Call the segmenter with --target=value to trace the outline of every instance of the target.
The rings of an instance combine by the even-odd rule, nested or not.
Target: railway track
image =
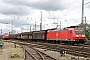
[[[64,45],[60,45],[56,44],[58,45],[54,44],[50,44],[44,43],[46,44],[42,43],[44,44],[40,43],[33,43],[35,44],[31,43],[30,46],[43,49],[47,49],[48,50],[60,52],[61,49],[63,49],[67,51],[67,55],[68,54],[79,56],[86,57],[90,57],[90,48],[85,47],[81,46],[80,47],[76,46],[70,46]]]
[[[64,49],[65,50],[66,50],[68,54],[70,54],[78,56],[78,55],[84,57],[90,57],[90,48],[88,46],[88,48],[83,46],[77,47],[79,46],[70,46],[64,45],[60,45],[56,44],[58,45],[54,44],[43,44],[39,43],[41,44],[38,43],[38,45],[34,45],[36,44],[32,45],[33,47],[36,46],[35,47],[49,50],[60,52],[60,50]]]
[[[64,45],[56,44],[42,43],[25,43],[27,44],[23,43],[18,43],[20,44],[31,45],[29,46],[34,47],[48,50],[60,52],[61,49],[63,49],[67,51],[67,55],[68,54],[79,56],[86,57],[90,57],[90,47],[85,47],[85,45],[83,46],[74,46]]]
[[[58,60],[54,58],[38,50],[30,46],[22,45],[20,45],[24,48],[25,54],[25,60]]]

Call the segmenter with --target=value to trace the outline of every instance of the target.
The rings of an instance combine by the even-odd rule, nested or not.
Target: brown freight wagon
[[[21,39],[27,40],[32,39],[32,33],[34,32],[22,32],[21,35]]]
[[[46,38],[47,30],[42,30],[40,31],[33,31],[33,40],[39,40],[37,41],[42,40],[46,40]]]
[[[21,34],[20,33],[18,34],[10,34],[10,39],[21,39]]]

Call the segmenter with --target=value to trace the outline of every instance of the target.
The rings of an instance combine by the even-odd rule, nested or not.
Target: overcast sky
[[[42,22],[43,28],[41,29],[46,29],[55,28],[57,24],[58,24],[59,26],[61,20],[61,25],[62,29],[64,27],[77,25],[81,23],[81,17],[82,9],[81,11],[82,5],[82,0],[0,0],[0,31],[2,28],[2,33],[7,33],[11,31],[12,31],[12,27],[13,25],[13,30],[17,32],[17,33],[26,31],[30,31],[30,27],[31,25],[31,29],[34,30],[35,30],[35,22],[36,24],[36,30],[39,30],[40,29],[41,15],[41,11],[42,13]],[[89,18],[90,14],[90,0],[85,0],[84,3],[85,4],[84,7],[84,17],[85,15],[87,19],[87,23],[90,23],[90,19],[89,21],[90,17]],[[53,23],[58,23],[56,24]]]

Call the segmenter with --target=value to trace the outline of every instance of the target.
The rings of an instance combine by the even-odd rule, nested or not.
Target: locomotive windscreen
[[[84,34],[84,30],[75,30],[75,33],[78,34]]]

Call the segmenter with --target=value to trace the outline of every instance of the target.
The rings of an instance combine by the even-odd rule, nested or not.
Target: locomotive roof
[[[68,28],[78,28],[78,26],[71,26],[69,27],[65,27]]]
[[[42,31],[40,32],[44,31],[48,31],[46,30],[39,30],[37,31],[32,31],[35,32],[39,32]]]
[[[46,29],[49,30],[56,30],[58,28],[53,28],[51,29]]]
[[[78,26],[69,26],[71,27],[66,27],[62,29],[64,30],[68,30],[70,28],[78,28]]]

